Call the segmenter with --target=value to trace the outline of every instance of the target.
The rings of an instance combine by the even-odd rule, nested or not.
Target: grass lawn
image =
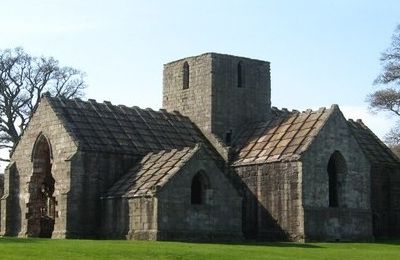
[[[309,243],[305,244],[293,243],[258,243],[224,244],[169,242],[137,241],[95,240],[66,240],[32,239],[0,238],[0,259],[231,259],[353,259],[371,259],[375,260],[382,259],[400,259],[400,242],[354,243]]]

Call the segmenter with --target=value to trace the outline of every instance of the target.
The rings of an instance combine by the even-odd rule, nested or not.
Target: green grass
[[[384,259],[400,259],[400,242],[354,243],[309,243],[305,244],[295,243],[242,243],[238,244],[198,243],[168,242],[136,241],[96,240],[66,240],[32,239],[0,238],[0,259],[231,259],[336,259],[371,259],[375,260]]]

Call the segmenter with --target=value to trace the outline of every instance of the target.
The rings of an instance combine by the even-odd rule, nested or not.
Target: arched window
[[[342,189],[341,191],[341,181],[345,176],[347,172],[347,168],[345,160],[339,151],[335,151],[331,156],[329,160],[327,169],[329,181],[329,207],[337,207],[342,206],[340,202]]]
[[[207,177],[204,172],[200,171],[193,177],[191,187],[191,204],[205,204],[206,202],[206,195],[207,191],[209,188],[209,182]]]
[[[50,142],[44,135],[39,135],[34,145],[32,153],[33,172],[30,179],[29,186],[28,221],[28,236],[35,237],[51,237],[54,228],[55,218],[57,217],[56,206],[57,202],[54,196],[55,184],[55,180],[52,175],[52,154]]]
[[[183,89],[188,89],[189,87],[189,66],[188,62],[184,62],[182,70],[183,78]]]
[[[242,62],[239,62],[237,66],[237,86],[238,88],[242,88],[243,86],[243,73]]]

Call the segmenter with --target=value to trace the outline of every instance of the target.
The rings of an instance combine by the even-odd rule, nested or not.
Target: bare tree
[[[395,83],[396,85],[400,85],[400,23],[392,36],[392,41],[391,45],[387,50],[383,52],[380,60],[383,66],[383,72],[375,79],[374,84],[384,84]]]
[[[0,148],[12,148],[14,144],[18,141],[29,120],[32,113],[40,100],[41,95],[45,92],[49,92],[53,96],[60,96],[68,98],[78,97],[82,96],[86,85],[84,81],[85,74],[79,70],[69,67],[62,67],[57,60],[51,57],[35,57],[28,54],[21,48],[0,50]],[[8,159],[1,158],[3,161]]]
[[[379,110],[392,112],[393,113],[398,116],[400,116],[400,91],[394,88],[389,87],[381,90],[376,91],[368,96],[368,101],[370,105],[370,108],[373,110],[379,111]]]
[[[391,46],[382,53],[380,60],[383,68],[382,72],[374,81],[374,85],[384,85],[385,87],[370,94],[367,98],[370,109],[374,111],[386,111],[400,117],[400,40],[400,23],[393,33]],[[400,145],[400,124],[396,124],[385,137],[385,141],[396,153],[399,149]]]
[[[398,124],[390,130],[385,136],[384,139],[385,141],[394,153],[400,158],[400,125]]]
[[[374,81],[375,85],[381,84],[387,86],[387,88],[376,91],[368,96],[367,99],[370,105],[373,110],[377,110],[388,111],[400,116],[400,92],[398,89],[400,85],[400,23],[396,29],[392,37],[392,42],[390,47],[382,53],[380,61],[383,67],[383,71]]]

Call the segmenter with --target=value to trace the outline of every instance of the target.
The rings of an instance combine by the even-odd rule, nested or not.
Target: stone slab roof
[[[355,121],[351,119],[347,121],[352,132],[363,151],[363,152],[370,162],[374,164],[375,163],[379,164],[381,163],[398,164],[400,163],[399,159],[379,138],[360,120]]]
[[[169,113],[164,110],[156,111],[149,109],[141,109],[137,107],[129,107],[121,105],[113,105],[109,102],[99,103],[94,100],[84,101],[77,99],[64,99],[45,96],[49,103],[77,143],[78,147],[82,150],[130,154],[140,154],[144,155],[150,152],[185,147],[194,147],[196,143],[201,142],[203,137],[197,128],[188,118],[177,113]]]
[[[278,111],[273,111],[274,118],[266,122],[248,125],[234,141],[235,148],[238,154],[233,164],[236,166],[265,163],[287,160],[295,160],[299,159],[302,152],[306,151],[312,141],[324,125],[330,115],[334,110],[339,109],[337,105],[332,105],[330,109],[322,108],[316,111],[308,110],[303,112],[282,110]]]
[[[132,197],[150,195],[154,194],[154,192],[163,186],[174,174],[178,172],[193,155],[202,147],[198,145],[193,148],[187,147],[179,150],[175,149],[167,151],[164,150],[157,153],[149,153],[135,166],[128,171],[125,175],[112,186],[102,198],[111,198],[124,196],[125,197]]]

